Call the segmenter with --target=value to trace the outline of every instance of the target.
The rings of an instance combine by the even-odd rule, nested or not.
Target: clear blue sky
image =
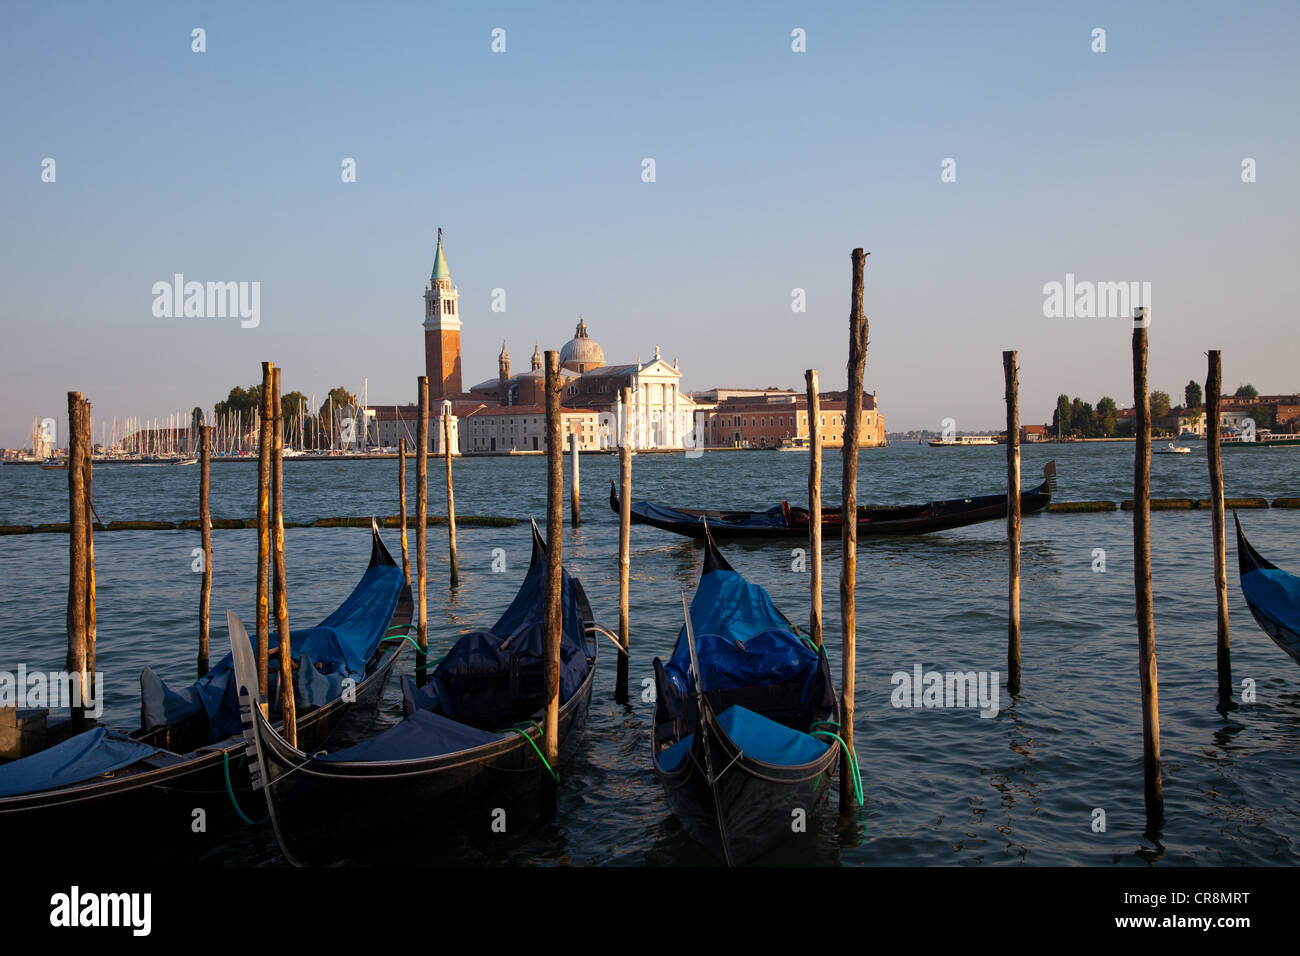
[[[662,352],[681,361],[685,386],[801,385],[803,368],[818,366],[827,388],[844,384],[851,248],[867,247],[868,387],[878,389],[888,428],[995,427],[1003,419],[1001,349],[1021,350],[1023,420],[1047,420],[1059,392],[1132,403],[1128,325],[1114,320],[1045,320],[1042,285],[1065,276],[1153,283],[1152,384],[1178,397],[1189,378],[1205,379],[1205,349],[1223,348],[1226,385],[1250,381],[1263,391],[1300,390],[1296,301],[1300,4],[1288,3],[1025,3],[779,4],[438,4],[6,4],[0,14],[0,245],[4,355],[0,389],[0,445],[25,444],[33,415],[64,414],[68,388],[86,391],[99,418],[211,407],[233,385],[255,382],[263,358],[282,365],[285,391],[369,384],[371,402],[410,401],[423,366],[421,297],[439,224],[461,300],[466,384],[493,376],[503,338],[517,363],[570,337],[580,311],[612,364]],[[180,272],[189,279],[261,281],[261,327],[242,330],[235,319],[155,319],[151,286]],[[342,158],[357,159],[358,183],[340,182]],[[207,53],[191,53],[191,28],[207,29]],[[1241,183],[1242,158],[1258,161],[1258,183]],[[943,158],[957,159],[957,183],[939,182]],[[1090,52],[1093,27],[1107,30],[1107,53]],[[791,313],[793,288],[807,290],[808,312]],[[506,29],[507,53],[489,51],[494,27]],[[508,312],[489,310],[495,287],[507,289]],[[642,158],[656,159],[657,183],[641,182]],[[43,158],[57,160],[57,182],[40,182]],[[807,53],[791,52],[793,28],[807,30]]]

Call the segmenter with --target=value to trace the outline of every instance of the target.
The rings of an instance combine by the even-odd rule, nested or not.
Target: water
[[[861,541],[858,562],[857,744],[868,802],[853,825],[841,827],[824,811],[808,837],[775,853],[769,862],[821,864],[1295,864],[1300,861],[1300,816],[1290,795],[1300,778],[1300,671],[1253,623],[1241,597],[1230,543],[1229,586],[1235,680],[1254,680],[1257,700],[1223,716],[1216,710],[1215,613],[1209,513],[1196,511],[1153,514],[1153,570],[1167,825],[1155,840],[1143,834],[1142,749],[1129,513],[1047,514],[1024,519],[1022,549],[1023,693],[989,720],[974,710],[895,709],[890,675],[913,669],[1006,671],[1004,526],[993,523],[918,538]],[[693,592],[702,554],[692,542],[654,529],[633,526],[631,595],[633,704],[613,704],[613,646],[605,643],[584,750],[565,774],[557,822],[504,845],[472,840],[445,862],[687,864],[711,862],[668,813],[650,765],[648,743],[653,706],[639,698],[654,656],[670,652],[681,618],[679,591]],[[106,675],[106,718],[120,727],[138,723],[138,673],[147,662],[177,683],[193,677],[199,575],[190,571],[197,531],[104,533],[96,537],[100,668]],[[61,669],[65,649],[67,539],[62,534],[0,537],[0,668]],[[806,499],[806,458],[800,454],[708,453],[702,459],[642,454],[634,459],[634,496],[689,506],[754,506]],[[510,601],[528,564],[529,532],[521,527],[458,529],[461,586],[448,594],[445,531],[430,528],[430,641],[438,650],[466,629],[489,625]],[[998,491],[1006,479],[1001,448],[940,449],[895,445],[861,454],[860,497],[863,502],[898,503]],[[286,461],[285,520],[395,512],[395,461],[304,462]],[[287,530],[289,608],[295,625],[323,618],[355,582],[369,553],[366,529]],[[601,622],[617,622],[617,522],[606,501],[616,458],[583,457],[584,526],[564,533],[564,563],[582,579]],[[198,468],[102,466],[95,473],[96,507],[102,520],[196,518]],[[544,516],[546,463],[540,457],[456,462],[456,499],[459,514]],[[1055,456],[1059,469],[1058,498],[1121,500],[1132,496],[1132,444],[1025,447],[1025,485]],[[220,656],[225,608],[253,616],[254,531],[215,531],[212,656]],[[736,569],[766,588],[792,621],[807,619],[807,576],[791,571],[793,542],[723,546]],[[66,520],[66,473],[5,466],[0,469],[0,524]],[[1300,448],[1224,452],[1228,496],[1296,496]],[[1253,544],[1283,567],[1300,570],[1300,510],[1242,511]],[[1151,489],[1155,497],[1205,497],[1208,484],[1203,444],[1190,455],[1155,457]],[[214,464],[212,502],[215,518],[253,515],[255,466]],[[838,541],[826,542],[825,640],[838,683]],[[275,846],[262,833],[227,849],[236,862],[276,862]],[[839,497],[840,454],[826,456],[825,500]],[[431,511],[442,511],[441,462],[432,462]],[[507,571],[490,572],[496,548],[505,549]],[[388,721],[397,715],[395,682],[383,710]],[[1095,808],[1106,811],[1106,832],[1091,829]],[[1105,550],[1106,572],[1092,571],[1098,548]]]

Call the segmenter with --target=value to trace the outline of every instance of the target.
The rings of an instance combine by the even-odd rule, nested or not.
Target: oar
[[[685,628],[692,671],[696,689],[699,734],[702,741],[705,761],[706,780],[709,785],[713,800],[722,854],[728,867],[733,866],[730,856],[724,821],[712,763],[707,716],[707,703],[704,693],[703,679],[694,636],[692,623],[684,589],[681,594],[685,623]]]

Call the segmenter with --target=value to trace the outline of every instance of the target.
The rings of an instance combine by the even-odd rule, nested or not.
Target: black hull
[[[248,830],[231,805],[231,792],[245,815],[258,822],[265,821],[265,802],[252,787],[243,735],[184,754],[162,754],[112,775],[57,789],[0,798],[0,831],[15,859],[80,858],[88,845],[107,862],[111,853],[136,864],[191,863],[218,850]],[[307,748],[318,748],[346,726],[372,719],[387,681],[407,643],[379,649],[367,669],[367,675],[356,687],[356,701],[335,700],[298,717],[298,738]],[[413,615],[409,585],[402,591],[387,630],[408,626]],[[375,531],[370,565],[394,563]],[[134,738],[166,748],[166,730],[132,733]]]
[[[231,788],[245,816],[264,823],[265,806],[260,794],[252,790],[243,737],[233,737],[204,751],[185,755],[169,765],[56,790],[0,799],[0,832],[6,833],[5,844],[20,854],[26,851],[40,855],[29,859],[51,859],[62,850],[92,844],[96,853],[127,853],[131,863],[186,863],[210,854],[248,830],[231,805],[226,783],[227,763]],[[386,651],[370,676],[357,685],[357,702],[334,701],[301,718],[298,737],[309,747],[319,747],[347,721],[373,716],[385,684],[402,648]],[[194,832],[195,810],[203,810],[204,832]]]
[[[1300,635],[1246,598],[1247,606],[1259,627],[1273,640],[1275,644],[1298,664],[1300,664]],[[1239,560],[1239,574],[1243,576],[1253,571],[1264,570],[1280,570],[1256,551],[1243,534],[1239,521],[1234,512]]]
[[[711,537],[733,539],[770,539],[808,536],[807,512],[801,508],[791,508],[787,516],[774,517],[770,512],[733,512],[714,510],[662,508],[647,502],[635,502],[630,510],[633,524],[645,524],[698,540],[705,538],[705,524]],[[857,526],[858,537],[927,534],[1007,518],[1006,495],[989,495],[974,498],[945,500],[922,505],[860,509]],[[1021,494],[1021,515],[1026,516],[1041,512],[1050,504],[1052,493],[1050,480],[1045,480],[1038,488]],[[838,510],[823,510],[822,528],[825,536],[841,535],[841,518]],[[618,512],[618,495],[611,489],[611,507]]]
[[[531,743],[518,733],[482,747],[418,760],[383,762],[331,762],[312,759],[260,724],[258,731],[270,787],[268,796],[277,836],[286,858],[296,865],[323,865],[342,861],[372,864],[409,863],[420,850],[473,827],[488,835],[503,820],[497,810],[505,811],[504,823],[509,833],[518,829],[518,819],[534,817],[542,804],[540,792],[547,779],[537,749],[542,746],[540,726],[529,732]],[[560,708],[559,735],[561,765],[573,755],[584,733],[597,666],[595,660],[579,690]]]
[[[741,755],[727,735],[710,720],[710,750],[714,768],[726,768],[712,789],[700,768],[705,765],[702,745],[697,741],[691,755],[673,772],[663,770],[656,753],[653,767],[670,806],[689,835],[716,856],[738,866],[751,861],[788,840],[812,840],[814,812],[829,794],[839,764],[840,750],[838,744],[832,744],[823,759],[800,768],[769,765]],[[803,810],[803,832],[795,831],[795,810]],[[726,835],[725,853],[719,827]]]

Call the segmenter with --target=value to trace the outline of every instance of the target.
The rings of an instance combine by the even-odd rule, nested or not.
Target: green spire
[[[431,280],[437,280],[441,279],[450,280],[450,274],[442,247],[441,238],[441,230],[439,227],[438,234],[437,250],[435,261],[431,275]]]

